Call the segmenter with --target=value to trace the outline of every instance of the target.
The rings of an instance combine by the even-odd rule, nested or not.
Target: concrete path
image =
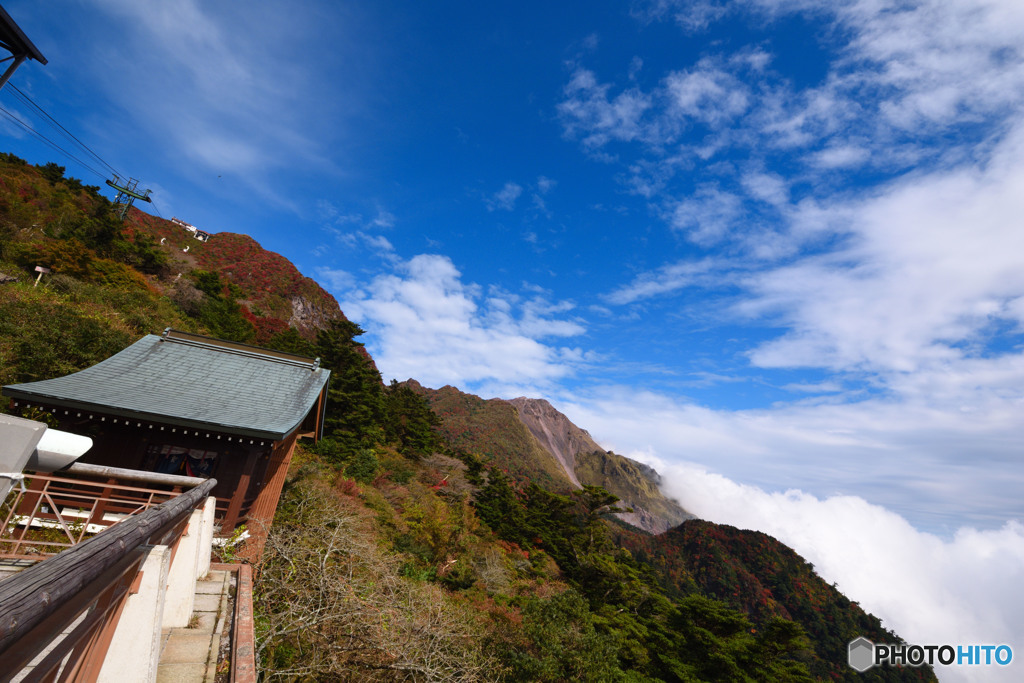
[[[230,627],[230,602],[236,579],[234,574],[227,571],[211,570],[206,578],[196,582],[195,602],[192,620],[194,627],[169,629],[162,631],[162,647],[156,683],[214,683],[216,677],[221,637]]]

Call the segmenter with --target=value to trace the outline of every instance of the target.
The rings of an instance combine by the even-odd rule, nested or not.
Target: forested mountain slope
[[[842,647],[854,635],[893,639],[877,629],[879,623],[822,581],[801,558],[768,536],[694,520],[655,536],[617,520],[618,490],[632,465],[599,449],[573,453],[577,488],[562,463],[540,444],[509,401],[479,399],[449,386],[432,392],[413,382],[386,384],[358,338],[363,330],[343,316],[333,299],[284,259],[240,235],[215,235],[204,245],[165,220],[134,211],[121,224],[110,202],[52,164],[37,168],[6,154],[0,158],[0,272],[17,280],[0,283],[0,381],[5,384],[49,378],[80,370],[167,326],[314,356],[332,371],[324,440],[299,447],[257,575],[256,594],[257,658],[265,680],[688,681],[935,680],[930,669],[882,669],[859,676],[846,666]],[[33,289],[36,265],[53,270]],[[641,470],[633,486],[654,476]]]

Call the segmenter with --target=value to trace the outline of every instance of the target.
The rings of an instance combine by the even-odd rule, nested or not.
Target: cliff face
[[[660,477],[654,469],[625,457],[605,450],[595,442],[587,431],[577,426],[545,400],[521,397],[509,401],[516,409],[520,419],[541,446],[561,465],[566,475],[575,486],[592,485],[601,486],[621,499],[620,506],[632,508],[633,512],[618,515],[622,521],[652,533],[661,533],[693,517],[675,501],[664,496],[659,488]]]
[[[584,484],[601,486],[621,499],[620,505],[632,508],[634,512],[617,515],[622,521],[655,534],[661,533],[695,517],[684,509],[678,502],[665,496],[659,488],[660,476],[654,469],[613,452],[599,450],[580,455],[577,459],[576,474]]]
[[[516,408],[520,419],[534,437],[555,459],[562,467],[570,481],[581,489],[582,485],[576,475],[576,456],[581,453],[602,450],[586,431],[576,426],[546,400],[520,397],[507,401]]]
[[[516,409],[507,401],[499,399],[486,400],[450,386],[435,390],[423,387],[411,379],[405,385],[426,398],[431,408],[441,419],[440,431],[455,448],[481,455],[489,462],[505,471],[521,486],[534,482],[555,492],[568,492],[575,485],[569,479],[565,469],[535,437],[518,417]]]
[[[198,243],[194,251],[199,265],[204,269],[217,271],[242,290],[245,300],[264,314],[282,320],[305,336],[312,337],[317,329],[324,328],[330,320],[344,317],[336,300],[313,280],[302,275],[290,261],[279,254],[266,250],[255,240],[247,235],[228,233],[216,233],[205,243]]]

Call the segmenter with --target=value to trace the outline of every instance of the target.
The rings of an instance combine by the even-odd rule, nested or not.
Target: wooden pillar
[[[327,395],[327,387],[326,384],[319,396],[315,409],[316,411],[316,417],[314,421],[314,428],[313,439],[318,440],[322,431],[324,418],[325,418],[324,405]]]
[[[251,449],[239,479],[232,494],[229,505],[221,526],[221,535],[229,535],[236,526],[241,508],[247,494],[258,456],[258,450]]]
[[[242,558],[252,563],[258,562],[262,555],[262,551],[278,504],[298,436],[297,431],[275,444],[257,497],[249,511],[248,520],[248,529],[251,536],[241,554]]]

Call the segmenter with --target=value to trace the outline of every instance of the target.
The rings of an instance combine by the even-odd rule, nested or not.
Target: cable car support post
[[[115,205],[122,205],[119,216],[122,222],[135,199],[147,202],[152,202],[152,199],[149,197],[151,190],[147,189],[142,192],[137,191],[138,179],[130,178],[126,181],[116,174],[113,180],[105,180],[106,184],[117,190],[118,193],[115,199]]]

